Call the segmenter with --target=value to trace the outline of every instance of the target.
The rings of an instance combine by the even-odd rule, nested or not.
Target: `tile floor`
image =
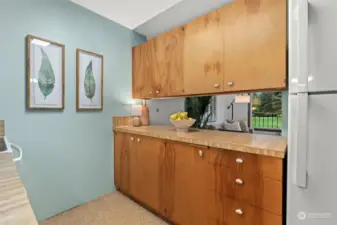
[[[63,213],[44,222],[40,223],[40,225],[169,225],[160,219],[137,204],[129,199],[118,192],[114,192],[99,199],[78,207]]]

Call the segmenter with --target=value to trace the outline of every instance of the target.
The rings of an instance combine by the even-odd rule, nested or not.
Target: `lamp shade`
[[[142,112],[141,114],[141,107],[143,106],[139,105],[132,105],[132,116],[141,116]]]
[[[246,95],[242,96],[235,96],[235,103],[250,103],[251,99],[250,95]]]

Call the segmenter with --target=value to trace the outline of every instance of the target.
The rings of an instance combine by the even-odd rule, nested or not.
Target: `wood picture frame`
[[[26,58],[27,62],[26,83],[26,108],[30,110],[64,110],[65,94],[65,53],[65,45],[57,42],[31,35],[27,35],[26,38],[27,57]]]
[[[76,52],[76,107],[77,111],[99,110],[103,110],[104,98],[103,100],[104,80],[104,56],[96,53],[81,49],[77,49]]]

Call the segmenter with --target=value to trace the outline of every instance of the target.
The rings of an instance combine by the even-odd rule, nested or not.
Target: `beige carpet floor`
[[[157,217],[148,211],[129,199],[118,192],[114,192],[99,199],[88,203],[84,205],[80,206],[56,216],[39,224],[43,225],[168,225]]]

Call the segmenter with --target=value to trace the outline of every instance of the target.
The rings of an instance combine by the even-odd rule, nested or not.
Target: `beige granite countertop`
[[[10,152],[0,152],[0,225],[39,225],[36,219],[32,209],[25,190],[18,173],[16,167],[15,163],[13,162],[12,153]]]
[[[243,152],[279,158],[284,158],[287,147],[287,138],[285,137],[266,135],[241,133],[207,130],[199,130],[192,132],[185,133],[181,132],[176,132],[174,128],[169,126],[145,126],[141,127],[123,126],[116,126],[113,131],[123,132],[140,135],[188,143],[223,149]]]

